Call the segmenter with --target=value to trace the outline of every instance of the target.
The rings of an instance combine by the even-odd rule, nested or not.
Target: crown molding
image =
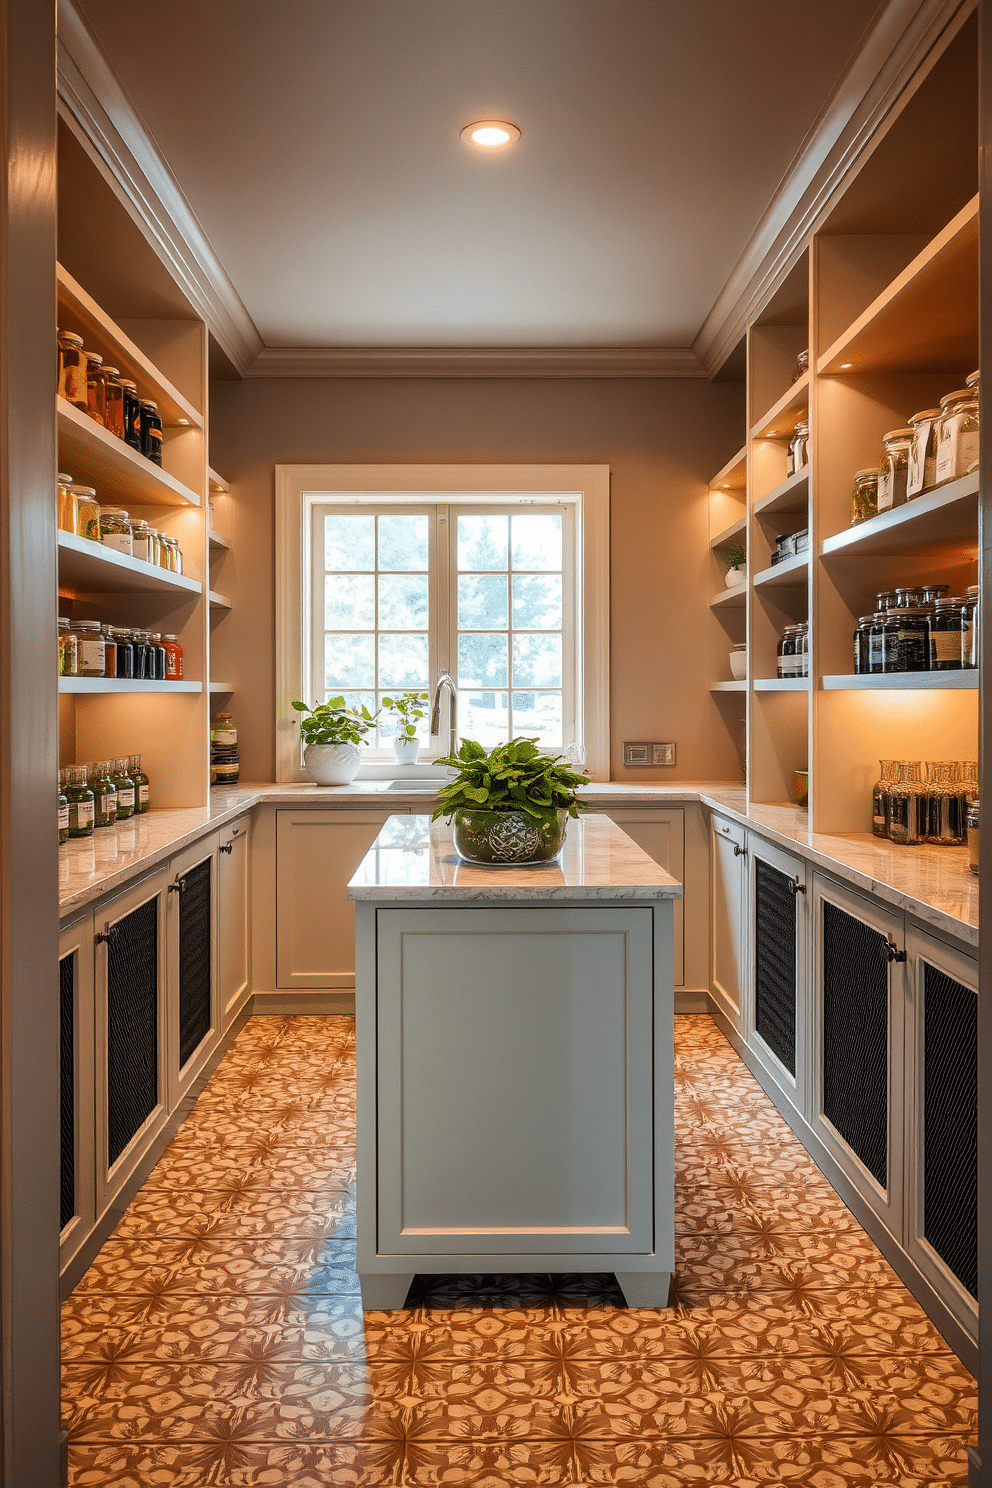
[[[256,326],[211,245],[179,183],[164,160],[127,92],[73,0],[58,0],[57,92],[64,114],[95,155],[104,175],[117,189],[148,240],[152,244],[237,371],[243,375],[264,346]]]
[[[712,377],[736,347],[754,316],[798,259],[809,236],[854,165],[885,122],[916,75],[941,41],[950,39],[976,7],[977,0],[888,0],[852,57],[844,74],[811,128],[691,346],[707,375]]]
[[[628,379],[702,378],[707,375],[694,354],[686,348],[648,347],[339,347],[272,347],[263,349],[245,374],[251,378],[624,378]]]

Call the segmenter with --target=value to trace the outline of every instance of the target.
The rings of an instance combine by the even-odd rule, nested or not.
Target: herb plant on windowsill
[[[402,721],[401,727],[393,741],[393,750],[398,763],[405,764],[416,764],[421,742],[417,736],[416,723],[424,717],[424,710],[421,704],[428,702],[428,694],[424,692],[407,692],[394,699],[389,697],[382,697],[383,708],[398,713]]]
[[[316,704],[311,708],[299,699],[291,701],[293,709],[306,716],[300,719],[300,735],[305,744],[304,765],[312,781],[321,786],[349,784],[356,776],[361,760],[361,745],[375,725],[378,714],[372,714],[363,704],[358,708],[348,708],[342,695],[321,704]]]
[[[588,783],[588,777],[570,769],[562,756],[540,755],[534,739],[516,738],[487,752],[480,743],[464,739],[456,756],[438,762],[458,769],[457,777],[439,790],[440,802],[432,819],[443,816],[453,820],[454,845],[460,856],[468,861],[487,864],[515,864],[549,861],[562,849],[569,817],[575,818],[587,805],[576,796],[577,788]]]

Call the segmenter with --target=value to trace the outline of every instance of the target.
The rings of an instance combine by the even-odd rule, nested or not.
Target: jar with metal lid
[[[88,356],[87,385],[87,410],[91,418],[102,426],[106,425],[106,375],[103,369],[103,357],[92,353]]]
[[[162,420],[157,411],[157,403],[150,400],[143,400],[140,405],[141,450],[145,457],[160,467],[162,463],[163,426]]]
[[[124,418],[123,405],[124,391],[121,384],[119,369],[105,365],[104,370],[105,377],[105,428],[116,437],[123,440],[124,434]]]
[[[886,793],[885,806],[886,812],[887,834],[892,841],[904,845],[916,845],[926,840],[928,828],[928,798],[926,786],[922,781],[919,762],[904,761],[898,762],[899,776]]]
[[[58,839],[60,846],[69,840],[69,816],[68,801],[64,791],[64,779],[63,772],[59,771],[58,798]]]
[[[853,637],[854,675],[868,674],[870,670],[870,634],[873,616],[869,615],[859,618]]]
[[[877,504],[880,513],[905,504],[907,497],[907,485],[909,457],[914,431],[909,427],[892,430],[883,435],[882,453],[880,461]]]
[[[962,659],[965,637],[965,617],[964,612],[965,600],[961,597],[944,597],[937,602],[929,620],[930,640],[930,669],[936,671],[960,670],[963,664]]]
[[[116,653],[117,676],[123,679],[131,679],[135,677],[134,662],[134,648],[131,629],[117,627],[113,631]]]
[[[85,766],[71,766],[66,769],[65,795],[68,803],[69,819],[69,838],[85,837],[92,836],[94,824],[94,796],[87,783],[87,771]]]
[[[167,634],[162,636],[162,642],[166,655],[166,680],[178,681],[183,679],[183,667],[184,659],[182,647],[177,636],[173,634]]]
[[[150,551],[153,541],[149,525],[146,521],[139,519],[132,519],[131,523],[132,531],[132,552],[134,558],[146,562],[151,562]]]
[[[71,332],[58,332],[59,368],[58,395],[83,411],[88,411],[87,368],[89,359],[83,348],[83,337]]]
[[[868,631],[869,665],[868,671],[872,674],[880,674],[894,669],[894,664],[897,658],[899,633],[898,622],[894,620],[892,612],[880,609],[872,615]]]
[[[158,562],[159,566],[165,569],[170,569],[173,561],[166,534],[159,530],[156,534],[158,542]]]
[[[939,432],[940,408],[924,410],[915,414],[907,422],[912,431],[912,439],[907,480],[907,498],[913,497],[936,485],[936,468]]]
[[[898,609],[909,607],[919,607],[924,605],[924,588],[920,586],[899,588],[895,592],[895,602],[889,607]]]
[[[101,510],[96,498],[95,488],[76,485],[74,491],[77,513],[78,535],[94,542],[101,542],[100,518]]]
[[[964,627],[962,638],[962,667],[971,669],[977,668],[979,660],[979,585],[967,586],[963,615]]]
[[[101,626],[104,641],[105,663],[104,675],[108,678],[117,678],[117,652],[116,641],[113,628],[108,624]]]
[[[874,835],[883,838],[888,836],[885,799],[886,793],[898,778],[898,765],[896,761],[888,760],[880,760],[880,777],[873,788],[872,801],[872,830]]]
[[[969,871],[975,875],[979,875],[979,842],[980,820],[980,803],[977,798],[968,802],[966,814],[966,825]]]
[[[140,403],[135,382],[121,377],[120,382],[123,392],[123,412],[124,442],[140,452],[142,448],[140,417]]]
[[[182,569],[182,560],[177,539],[171,536],[162,534],[160,538],[163,548],[165,561],[164,565],[172,572],[181,573]]]
[[[142,768],[140,755],[133,755],[128,758],[127,763],[128,773],[134,781],[136,793],[135,802],[135,814],[144,814],[149,810],[150,800],[150,787],[149,778]]]
[[[878,468],[866,468],[856,472],[854,479],[854,491],[852,503],[852,525],[856,525],[879,514],[877,505],[879,473]]]
[[[966,840],[966,814],[968,799],[959,763],[955,761],[936,761],[927,763],[926,768],[928,799],[928,825],[927,840],[937,845],[961,846]]]
[[[896,664],[888,670],[899,672],[919,672],[929,670],[930,654],[930,610],[922,606],[907,606],[890,612],[890,619],[894,618],[898,626],[898,638],[896,654]]]
[[[160,633],[153,633],[150,637],[151,661],[151,675],[153,680],[166,680],[166,654]]]
[[[57,477],[57,525],[60,530],[78,535],[78,521],[76,500],[73,490],[73,481],[71,476],[60,472]]]
[[[939,600],[947,596],[949,592],[949,584],[927,584],[920,589],[921,598],[920,602],[926,605],[935,606]]]
[[[777,645],[777,669],[776,674],[778,678],[790,678],[796,676],[795,663],[796,654],[795,647],[796,626],[787,626],[782,634]]]
[[[808,348],[798,352],[796,365],[792,378],[792,383],[795,384],[800,378],[806,374],[809,368],[809,352]]]
[[[78,676],[78,638],[70,629],[69,618],[60,616],[58,620],[58,648],[59,676]]]
[[[94,827],[99,828],[111,826],[116,822],[118,801],[116,786],[109,774],[109,761],[101,761],[93,764],[89,769],[89,780],[94,797]]]
[[[149,632],[136,629],[131,632],[134,655],[134,675],[135,679],[153,680],[154,661],[151,655],[151,638]]]
[[[117,758],[109,762],[109,776],[117,791],[117,816],[119,820],[126,820],[135,814],[135,782],[128,772],[126,758]]]
[[[980,384],[980,369],[977,369],[969,374],[966,380],[966,387],[977,394]]]
[[[128,557],[133,556],[133,548],[132,531],[128,512],[124,508],[114,507],[103,507],[100,514],[100,522],[101,540],[104,545]]]
[[[896,603],[896,591],[886,591],[876,595],[876,610],[883,612],[895,607]]]
[[[787,476],[797,472],[808,464],[808,446],[809,426],[807,421],[798,421],[794,427],[793,436],[789,443],[787,455]]]
[[[936,484],[941,485],[978,469],[979,454],[979,406],[976,391],[972,389],[963,389],[948,394],[942,399],[936,473]]]
[[[99,621],[87,621],[79,620],[71,623],[71,632],[76,635],[78,660],[77,675],[85,677],[103,677],[105,672],[105,644]]]
[[[799,622],[795,629],[795,657],[796,665],[794,675],[798,677],[809,677],[809,647],[808,622]]]

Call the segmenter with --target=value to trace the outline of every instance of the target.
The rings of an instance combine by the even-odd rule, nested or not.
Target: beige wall
[[[707,607],[715,576],[708,548],[706,497],[708,480],[743,442],[743,393],[740,385],[666,380],[258,380],[212,384],[210,463],[233,484],[232,498],[218,503],[217,524],[229,528],[233,549],[215,570],[214,586],[235,598],[235,610],[215,624],[213,675],[237,683],[233,704],[240,733],[243,781],[274,778],[273,548],[273,467],[280,463],[399,463],[492,462],[607,463],[611,470],[612,660],[611,701],[612,776],[619,779],[733,779],[739,776],[737,749],[708,690],[710,681],[728,676],[725,637]],[[678,764],[674,770],[625,770],[621,764],[623,740],[675,740]]]

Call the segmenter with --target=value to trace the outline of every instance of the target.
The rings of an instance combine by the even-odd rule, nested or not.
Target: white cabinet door
[[[89,1235],[95,1220],[96,1190],[94,1100],[94,954],[92,913],[87,913],[61,930],[59,951],[60,1099],[60,1267],[63,1271]]]
[[[611,807],[603,810],[627,835],[675,879],[684,884],[684,811],[680,809],[668,809]],[[684,987],[684,901],[680,899],[673,901],[674,945],[674,987]]]
[[[216,958],[216,925],[217,835],[212,832],[169,860],[167,900],[169,1019],[168,1109],[173,1110],[204,1066],[219,1041],[220,1024]]]
[[[747,889],[745,828],[738,824],[715,814],[711,817],[711,969],[710,992],[718,1007],[738,1032],[742,1032],[741,1005],[746,973],[746,896]]]
[[[801,1114],[805,1114],[808,1095],[809,1026],[808,917],[807,895],[809,872],[807,863],[750,832],[747,836],[749,874],[748,975],[742,1021],[748,1046]]]
[[[276,956],[278,989],[355,989],[354,909],[345,888],[392,811],[379,809],[277,810],[276,837]]]
[[[218,833],[217,881],[217,967],[221,1028],[225,1032],[248,994],[250,985],[249,920],[249,866],[250,816],[246,815]]]

